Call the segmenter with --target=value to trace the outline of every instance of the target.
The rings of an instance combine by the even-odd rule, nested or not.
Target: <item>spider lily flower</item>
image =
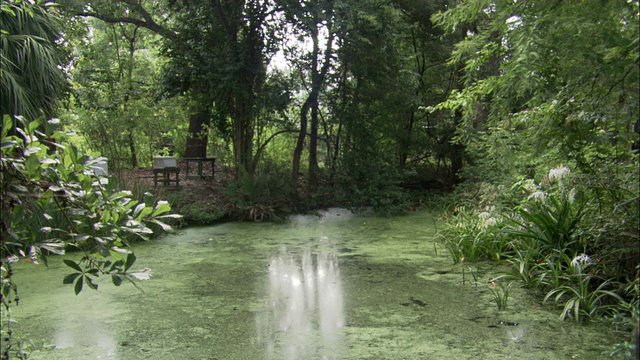
[[[591,262],[591,258],[586,254],[581,254],[572,259],[571,264],[574,267],[586,265],[590,263]]]
[[[544,201],[546,198],[547,194],[543,191],[538,190],[538,191],[533,192],[532,194],[528,196],[528,200],[535,199],[533,200],[540,201]]]
[[[560,180],[565,177],[571,172],[569,168],[567,167],[563,167],[559,168],[550,169],[548,177],[550,181],[559,180]]]

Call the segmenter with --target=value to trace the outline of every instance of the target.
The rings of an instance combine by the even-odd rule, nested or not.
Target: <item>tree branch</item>
[[[172,41],[176,41],[177,37],[175,33],[155,22],[145,10],[138,6],[133,6],[137,11],[139,7],[140,12],[144,19],[145,20],[129,17],[113,17],[111,16],[93,12],[81,12],[73,14],[74,16],[87,17],[92,17],[103,21],[107,23],[116,23],[121,24],[126,23],[131,24],[148,29]],[[124,2],[128,4],[129,0]]]
[[[297,133],[300,131],[296,129],[286,129],[284,130],[280,130],[273,134],[267,139],[265,141],[258,149],[254,157],[253,161],[254,167],[258,162],[264,150],[271,140],[272,140],[279,135],[280,135],[284,133]]]

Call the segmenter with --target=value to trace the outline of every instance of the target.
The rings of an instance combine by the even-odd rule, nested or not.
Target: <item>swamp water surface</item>
[[[14,278],[18,283],[21,299],[20,305],[12,308],[12,316],[20,330],[35,343],[37,350],[31,355],[37,359],[388,359],[603,359],[601,346],[611,342],[610,330],[592,325],[580,325],[558,319],[558,311],[514,284],[506,311],[498,311],[486,282],[497,270],[474,270],[469,264],[453,265],[445,250],[436,244],[434,219],[426,212],[388,218],[354,216],[344,210],[330,210],[321,216],[294,216],[285,224],[255,223],[234,223],[182,230],[178,234],[133,246],[137,256],[136,269],[151,268],[154,275],[140,284],[144,294],[130,285],[114,287],[104,277],[97,292],[86,288],[79,296],[74,296],[72,285],[62,285],[62,278],[70,271],[59,258],[51,258],[49,268],[37,268],[29,264],[17,264]]]

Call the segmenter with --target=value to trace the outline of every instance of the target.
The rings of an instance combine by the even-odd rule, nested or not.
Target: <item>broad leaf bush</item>
[[[2,219],[2,229],[0,241],[2,323],[2,355],[7,358],[18,355],[19,344],[12,342],[10,321],[10,304],[19,302],[17,285],[12,279],[12,264],[22,259],[37,264],[41,262],[46,264],[48,256],[52,254],[62,255],[68,250],[83,254],[78,262],[68,259],[63,261],[73,272],[61,280],[66,284],[73,284],[75,293],[80,293],[85,286],[97,290],[96,278],[102,275],[110,276],[114,285],[119,286],[124,281],[135,284],[135,280],[146,278],[146,274],[131,272],[137,257],[127,248],[132,241],[145,240],[171,229],[166,220],[177,218],[166,201],[157,201],[149,194],[145,194],[142,200],[133,200],[131,191],[118,189],[109,177],[96,175],[96,165],[106,159],[83,154],[67,140],[69,134],[58,131],[45,134],[40,129],[56,126],[57,120],[51,120],[44,124],[38,121],[28,122],[18,116],[16,127],[12,118],[5,115],[1,132],[2,155],[0,159]]]

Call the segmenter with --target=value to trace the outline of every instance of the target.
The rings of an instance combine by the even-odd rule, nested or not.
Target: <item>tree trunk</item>
[[[311,91],[309,95],[309,99],[311,110],[311,118],[309,152],[309,187],[311,191],[317,189],[318,177],[317,142],[318,132],[318,93],[322,84],[322,76],[318,70],[319,48],[318,29],[316,24],[312,32],[313,40],[312,60],[311,67],[312,72]]]
[[[318,182],[318,175],[319,169],[317,157],[318,131],[318,112],[319,114],[317,94],[316,95],[312,98],[311,121],[310,141],[309,152],[309,185],[312,190],[317,188]]]
[[[412,139],[412,134],[415,121],[415,111],[412,109],[408,121],[404,127],[403,132],[401,135],[399,147],[400,147],[399,164],[402,166],[406,165],[408,159],[409,151],[411,147]]]
[[[455,186],[461,182],[460,172],[463,167],[463,157],[465,149],[464,145],[458,142],[452,143],[450,158],[451,162],[450,177],[450,186]],[[454,137],[457,128],[462,120],[462,113],[460,110],[456,110],[454,114],[453,124],[454,132]]]
[[[132,126],[129,130],[129,146],[131,154],[131,165],[134,169],[138,167],[138,163],[136,147],[135,142],[134,129]]]
[[[297,187],[299,174],[300,170],[300,161],[302,153],[304,146],[304,141],[306,137],[307,128],[308,120],[308,113],[310,106],[310,98],[307,98],[301,110],[301,119],[300,130],[297,141],[293,156],[292,176],[292,180],[295,187]]]
[[[209,129],[208,128],[210,121],[210,110],[209,106],[195,105],[190,107],[189,127],[184,157],[192,157],[201,158],[206,157],[207,153],[208,133]]]
[[[319,39],[319,32],[318,25],[322,23],[317,13],[315,19],[316,23],[312,32],[313,40],[312,67],[312,80],[311,91],[309,97],[311,109],[311,122],[309,152],[309,186],[311,190],[316,190],[318,183],[318,177],[319,169],[317,155],[318,132],[319,122],[319,103],[318,98],[331,62],[332,45],[334,36],[332,29],[331,13],[332,7],[327,10],[327,27],[329,34],[327,38],[322,68],[318,70],[320,50],[318,45]]]
[[[244,110],[248,107],[245,103],[244,99],[237,99],[233,102],[235,103],[234,116],[234,155],[236,166],[235,178],[238,179],[244,174],[254,174],[253,151],[253,123],[252,114],[248,113]]]
[[[450,158],[451,162],[450,177],[450,186],[455,186],[461,182],[460,172],[463,167],[463,161],[465,149],[465,146],[459,142],[452,143]],[[456,73],[456,87],[461,90],[464,87],[462,79],[464,78],[464,65],[461,61],[457,66]],[[454,111],[453,124],[453,132],[452,136],[455,137],[458,128],[461,124],[463,117],[462,110],[459,108]]]
[[[128,89],[124,97],[124,101],[125,113],[130,99],[130,94],[134,92],[133,78],[133,74],[137,37],[137,33],[138,27],[136,26],[131,37],[127,35],[125,28],[123,28],[122,33],[123,37],[129,41],[129,64],[127,78],[129,84]],[[135,141],[135,119],[131,118],[130,121],[128,138],[131,155],[131,165],[134,169],[138,167],[138,162]]]

